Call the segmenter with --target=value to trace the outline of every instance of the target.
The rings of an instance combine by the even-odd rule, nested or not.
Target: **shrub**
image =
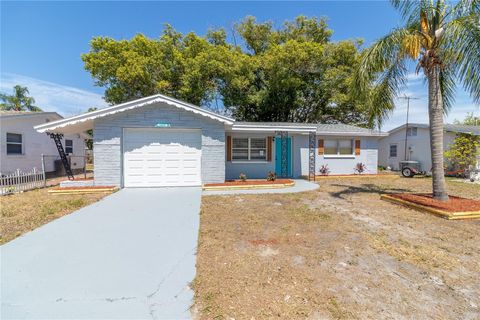
[[[247,179],[247,177],[245,173],[240,173],[239,178],[242,182],[245,182]]]
[[[277,178],[276,173],[272,171],[269,171],[267,175],[267,181],[275,181]]]
[[[328,168],[328,164],[324,164],[323,166],[322,164],[319,170],[319,173],[322,175],[328,175],[330,173],[330,169]]]
[[[357,163],[355,168],[354,169],[354,173],[357,174],[361,174],[365,172],[366,170],[366,165],[361,162],[360,162],[358,163]]]

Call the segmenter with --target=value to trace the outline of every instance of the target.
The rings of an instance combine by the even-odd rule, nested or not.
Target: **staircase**
[[[70,164],[65,153],[61,140],[63,138],[63,134],[53,133],[47,133],[54,141],[55,143],[64,168],[69,180],[74,180],[74,176],[70,166]]]

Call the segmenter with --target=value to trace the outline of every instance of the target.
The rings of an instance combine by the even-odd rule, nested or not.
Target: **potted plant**
[[[320,166],[319,173],[324,176],[328,175],[330,173],[330,169],[328,168],[328,164],[325,164]]]

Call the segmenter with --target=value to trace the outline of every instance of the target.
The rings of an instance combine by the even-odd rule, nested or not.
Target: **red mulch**
[[[71,181],[89,181],[95,179],[92,177],[89,177],[85,178],[73,178],[75,179]],[[66,181],[68,181],[67,179]]]
[[[77,190],[94,189],[100,189],[109,188],[113,188],[116,186],[73,186],[69,187],[61,187],[53,188],[53,190]]]
[[[369,176],[390,175],[388,174],[373,174],[363,173],[361,174],[329,174],[327,175],[317,174],[316,177],[350,177],[365,176]]]
[[[454,196],[449,196],[449,201],[441,201],[433,199],[432,194],[390,194],[389,196],[410,202],[416,204],[425,206],[444,211],[451,213],[457,212],[480,211],[480,201],[476,200],[458,197]]]
[[[287,179],[278,179],[274,181],[260,180],[249,180],[245,181],[237,180],[230,180],[226,181],[223,183],[217,183],[205,184],[206,187],[221,186],[232,186],[253,185],[267,185],[284,184],[288,184],[293,183],[293,180]]]

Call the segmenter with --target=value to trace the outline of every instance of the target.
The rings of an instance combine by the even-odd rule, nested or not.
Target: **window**
[[[340,140],[325,140],[324,143],[324,154],[327,155],[353,155],[354,153],[353,144],[353,140],[351,139],[344,139]]]
[[[392,144],[391,146],[390,144],[389,153],[389,157],[393,158],[396,157],[397,157],[397,146],[396,144]]]
[[[7,133],[6,141],[7,145],[7,154],[20,154],[20,156],[23,152],[22,147],[22,135],[20,134],[11,133]]]
[[[68,154],[73,154],[73,140],[66,139],[65,142],[65,153]]]
[[[265,138],[232,138],[232,160],[247,161],[251,160],[256,161],[266,161],[267,157],[267,146]]]
[[[417,136],[417,127],[408,127],[407,130],[407,136]]]

